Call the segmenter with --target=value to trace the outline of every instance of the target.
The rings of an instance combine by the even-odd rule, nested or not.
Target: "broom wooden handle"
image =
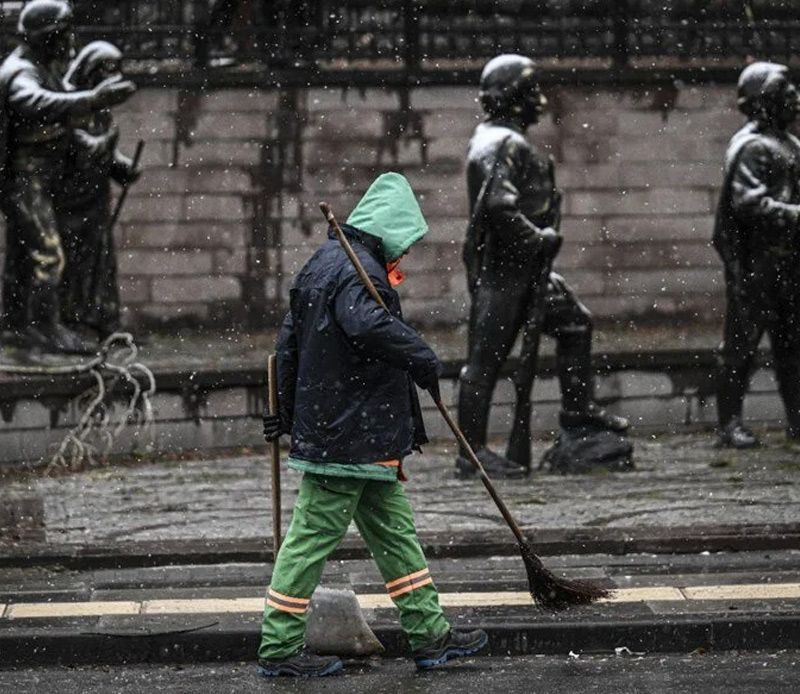
[[[525,544],[525,539],[519,525],[499,495],[472,448],[445,405],[431,393],[432,398],[439,411],[469,459],[478,472],[484,486],[494,501],[498,509],[520,544]],[[339,225],[329,205],[322,201],[319,206],[328,223],[333,227],[338,239],[370,295],[379,305],[388,310],[385,303],[373,283]]]
[[[355,268],[362,282],[365,286],[372,298],[383,308],[388,311],[388,308],[364,268],[350,243],[344,234],[335,217],[329,205],[325,202],[320,202],[319,206],[328,223],[332,226],[340,244]]]
[[[484,486],[494,501],[498,509],[520,544],[524,544],[526,540],[519,525],[499,495],[477,456],[445,405],[439,400],[432,398],[438,409],[469,459],[478,472]]]
[[[278,438],[271,442],[271,486],[272,508],[273,538],[274,559],[276,559],[282,542],[281,521],[281,495],[280,446]],[[278,414],[277,358],[275,354],[271,354],[268,359],[268,392],[269,412],[273,415]]]

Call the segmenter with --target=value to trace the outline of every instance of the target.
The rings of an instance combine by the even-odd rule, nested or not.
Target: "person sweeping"
[[[419,334],[403,321],[398,293],[392,287],[402,279],[396,264],[427,232],[427,225],[411,187],[402,174],[386,173],[375,179],[342,228],[388,311],[374,300],[331,229],[328,240],[302,268],[290,293],[290,307],[277,340],[279,414],[264,414],[265,439],[272,442],[284,433],[292,434],[289,467],[304,472],[290,526],[278,554],[267,595],[258,654],[258,671],[262,675],[326,676],[343,669],[340,658],[315,655],[304,647],[306,612],[327,560],[354,520],[382,575],[388,593],[396,606],[417,667],[423,669],[440,665],[455,657],[473,655],[485,647],[489,638],[483,630],[453,630],[445,617],[417,535],[412,510],[402,485],[404,458],[427,442],[415,385],[430,391],[439,402],[438,380],[441,362]]]

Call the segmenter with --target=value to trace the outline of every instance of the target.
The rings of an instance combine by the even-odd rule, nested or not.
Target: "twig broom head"
[[[543,564],[527,543],[520,543],[519,547],[526,569],[530,592],[536,604],[545,609],[556,611],[573,606],[586,605],[609,596],[611,592],[588,581],[572,580],[557,577],[549,570]]]

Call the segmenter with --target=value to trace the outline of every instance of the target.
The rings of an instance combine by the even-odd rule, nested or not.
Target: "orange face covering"
[[[401,259],[398,259],[390,263],[387,263],[386,267],[389,281],[392,287],[396,287],[405,281],[405,274],[397,268]]]

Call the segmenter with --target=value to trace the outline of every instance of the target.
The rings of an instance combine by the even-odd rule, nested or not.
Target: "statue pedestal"
[[[154,411],[153,442],[155,451],[207,450],[244,447],[263,447],[260,420],[266,389],[266,360],[274,345],[274,334],[242,336],[233,344],[225,334],[185,336],[152,336],[139,357],[155,374],[157,391],[152,400]],[[683,348],[676,341],[652,340],[653,345],[632,349],[643,342],[640,335],[625,339],[615,336],[612,349],[601,339],[596,354],[598,400],[606,407],[630,417],[635,432],[671,432],[714,427],[717,418],[712,386],[717,363],[711,336],[708,345]],[[72,401],[91,384],[90,377],[12,375],[3,373],[0,359],[0,465],[35,464],[53,450],[76,420],[79,410]],[[557,430],[560,397],[549,340],[543,344],[540,373],[533,388],[533,435],[552,438]],[[761,368],[754,375],[745,407],[753,424],[780,425],[784,413],[771,372]],[[425,336],[445,361],[442,394],[447,405],[455,404],[457,377],[463,361],[464,340],[457,333],[426,331]],[[509,435],[515,392],[509,380],[502,378],[495,393],[490,428],[492,436]],[[452,436],[428,397],[420,396],[430,439],[448,441]],[[131,428],[119,435],[113,453],[130,455],[143,452],[150,442]]]

